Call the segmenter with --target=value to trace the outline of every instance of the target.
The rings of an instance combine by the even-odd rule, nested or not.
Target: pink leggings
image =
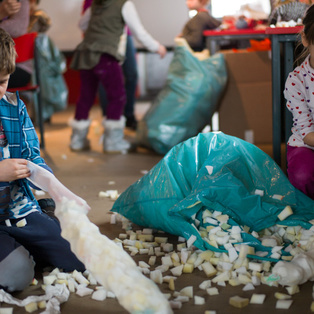
[[[114,120],[119,120],[123,112],[126,101],[126,96],[124,84],[124,79],[122,69],[117,60],[109,54],[103,54],[100,59],[99,63],[92,69],[88,70],[80,70],[81,87],[79,99],[77,103],[75,117],[76,120],[88,120],[89,112],[94,102],[100,82],[102,84],[106,92],[108,104],[107,103],[106,113],[107,119]]]
[[[288,167],[287,169],[288,177],[292,185],[298,189],[311,198],[314,199],[314,150],[304,147],[294,147],[287,145],[287,161]]]

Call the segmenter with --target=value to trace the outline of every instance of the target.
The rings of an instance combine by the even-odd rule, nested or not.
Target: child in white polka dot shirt
[[[304,49],[299,58],[305,58],[302,64],[294,69],[289,75],[286,81],[284,95],[287,101],[287,108],[291,111],[293,118],[292,134],[288,141],[287,150],[287,160],[288,166],[287,171],[290,182],[297,188],[313,199],[314,199],[314,4],[307,10],[303,20],[304,28],[301,34],[301,39]]]

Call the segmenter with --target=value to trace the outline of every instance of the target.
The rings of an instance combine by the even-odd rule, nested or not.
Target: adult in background
[[[9,15],[5,18],[1,20],[0,24],[0,28],[1,28],[8,32],[13,39],[21,36],[27,33],[29,23],[29,19],[30,5],[29,0],[20,0],[20,2],[13,0],[5,0],[2,2],[4,6],[5,5],[13,7],[13,1],[19,4],[20,8],[16,13]],[[11,75],[9,83],[8,88],[16,88],[26,86],[30,82],[32,73],[32,62],[28,61],[17,63],[14,73]],[[16,8],[18,7],[16,4]]]
[[[0,2],[0,23],[11,16],[15,14],[19,11],[21,7],[21,3],[19,1],[15,0],[2,0],[4,1]]]

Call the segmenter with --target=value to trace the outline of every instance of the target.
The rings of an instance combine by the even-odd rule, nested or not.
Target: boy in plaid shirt
[[[14,47],[14,42],[8,33],[0,28],[0,287],[10,292],[22,290],[33,280],[35,263],[39,266],[51,266],[60,268],[65,271],[84,270],[84,266],[71,251],[69,243],[61,237],[61,230],[58,220],[43,213],[37,201],[32,193],[27,178],[31,175],[26,161],[30,161],[51,171],[40,155],[39,141],[33,125],[23,102],[19,99],[18,95],[6,92],[10,74],[14,72],[16,53]],[[17,227],[22,219],[23,221],[22,227]]]

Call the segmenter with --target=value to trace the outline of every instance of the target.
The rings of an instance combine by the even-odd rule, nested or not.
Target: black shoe
[[[134,116],[132,117],[126,117],[126,127],[132,129],[132,130],[136,130],[137,126],[137,122]]]
[[[51,198],[43,198],[45,199],[41,199],[37,200],[39,205],[41,208],[42,212],[53,218],[57,218],[54,213],[55,209],[55,203],[53,199]]]

